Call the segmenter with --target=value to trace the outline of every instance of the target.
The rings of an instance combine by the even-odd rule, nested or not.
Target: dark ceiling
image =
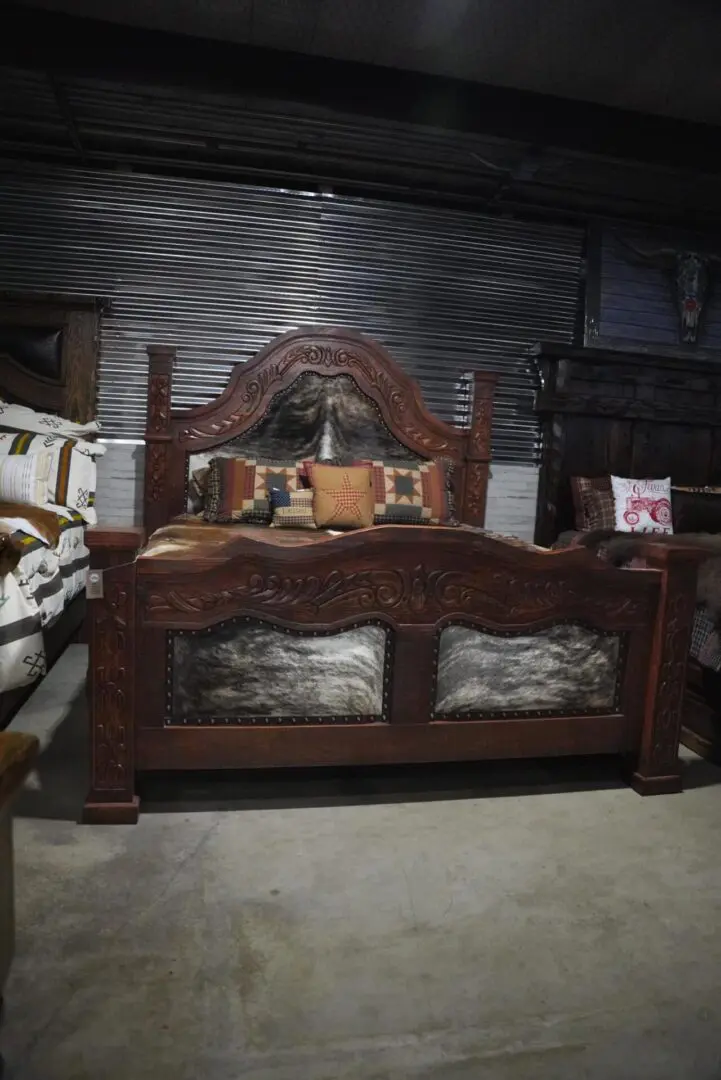
[[[396,0],[143,0],[115,0],[102,6],[92,0],[23,0],[26,6],[42,7],[126,24],[437,75],[526,90],[673,117],[716,123],[721,120],[721,67],[717,56],[721,37],[721,5],[711,0],[655,0],[654,4],[625,0]]]
[[[721,230],[719,128],[698,121],[721,121],[721,68],[714,49],[721,36],[721,3],[617,0],[416,0],[113,0],[102,6],[102,22],[94,0],[21,0],[3,6],[0,39],[0,157],[89,167],[131,169],[452,203],[500,213],[533,212],[583,218],[601,215],[708,230]]]
[[[721,4],[716,0],[352,0],[112,0],[101,5],[95,0],[20,0],[26,5],[153,29],[478,82],[494,86],[519,89],[671,117],[711,123],[721,123]]]

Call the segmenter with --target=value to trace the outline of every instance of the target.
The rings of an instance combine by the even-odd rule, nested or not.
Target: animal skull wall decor
[[[720,256],[686,248],[663,247],[652,249],[643,249],[625,238],[617,236],[623,246],[632,252],[641,263],[662,269],[670,276],[675,304],[679,314],[679,338],[681,343],[695,345],[698,339],[701,318],[711,285],[713,269],[721,260]]]

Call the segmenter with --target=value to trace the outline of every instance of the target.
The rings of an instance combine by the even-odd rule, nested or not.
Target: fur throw
[[[682,542],[684,546],[709,552],[709,557],[700,562],[698,570],[697,591],[697,602],[705,606],[715,623],[721,623],[721,535],[706,533],[660,534],[637,534],[621,533],[610,530],[597,530],[584,534],[576,541],[577,545],[596,550],[602,547],[604,557],[615,566],[625,566],[638,554],[640,546],[651,541],[655,544],[672,545]]]

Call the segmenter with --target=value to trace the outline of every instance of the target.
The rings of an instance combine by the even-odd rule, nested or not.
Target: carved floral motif
[[[170,418],[170,375],[163,373],[151,373],[148,394],[148,432],[153,433],[165,433],[168,427]]]
[[[690,634],[695,606],[695,591],[690,588],[678,592],[669,602],[662,657],[658,675],[653,742],[651,753],[650,768],[654,773],[677,768],[679,735],[686,683],[686,669],[690,640]]]
[[[309,615],[340,613],[386,612],[397,618],[412,614],[429,616],[470,611],[503,621],[510,616],[519,619],[550,615],[576,602],[591,617],[634,618],[646,611],[645,601],[621,595],[593,595],[577,590],[572,582],[566,579],[518,578],[503,572],[475,575],[467,571],[430,569],[420,564],[412,569],[376,569],[357,571],[334,570],[325,575],[307,574],[303,576],[259,571],[251,567],[240,570],[239,579],[232,584],[215,590],[176,585],[161,589],[156,584],[146,596],[144,614],[151,621],[160,620],[174,612],[190,615],[220,614],[247,604],[254,609],[273,611],[292,619]]]
[[[162,500],[165,492],[166,480],[167,452],[167,443],[151,443],[147,446],[146,455],[146,500],[153,502],[158,502]]]

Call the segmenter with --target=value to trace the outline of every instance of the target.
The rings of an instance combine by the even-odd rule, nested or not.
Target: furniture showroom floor
[[[13,1080],[379,1080],[564,1080],[568,1078],[702,1080],[721,1077],[721,771],[686,753],[686,793],[644,800],[619,783],[614,765],[599,762],[336,772],[329,776],[250,775],[213,788],[195,775],[181,791],[159,781],[149,792],[137,827],[83,827],[75,823],[85,791],[84,648],[73,645],[12,726],[41,735],[47,749],[16,808],[18,954],[8,986],[4,1047]]]

